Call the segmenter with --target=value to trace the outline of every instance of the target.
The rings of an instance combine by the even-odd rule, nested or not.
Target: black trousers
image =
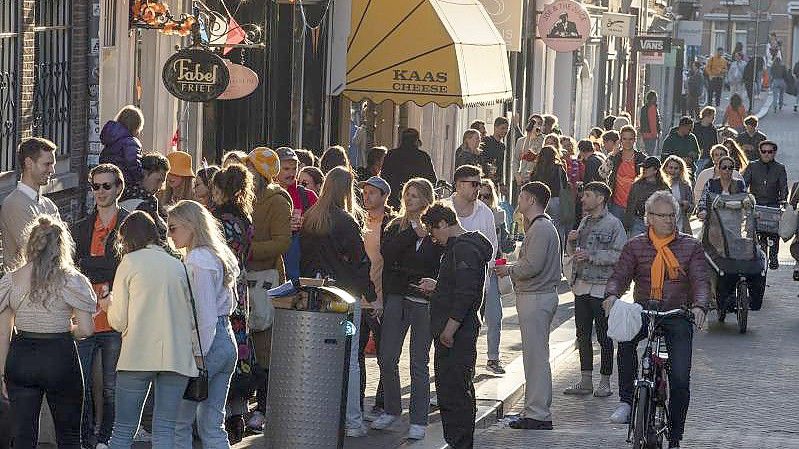
[[[758,237],[761,248],[768,257],[769,261],[775,260],[774,261],[778,260],[778,256],[780,243],[780,239],[779,235],[775,234],[761,233],[757,233]],[[773,242],[773,246],[769,247],[768,242],[769,237]]]
[[[442,345],[439,339],[435,336],[435,346],[434,367],[437,398],[442,420],[444,439],[452,449],[473,449],[473,436],[475,428],[476,408],[475,392],[473,382],[477,353],[476,344],[479,331],[479,323],[475,315],[474,320],[466,320],[455,334],[455,341],[452,348],[448,348]]]
[[[81,422],[83,399],[83,381],[77,349],[74,340],[70,337],[54,339],[36,339],[16,336],[12,339],[5,369],[5,376],[12,413],[12,431],[15,449],[36,449],[38,442],[39,420],[43,397],[46,396],[53,417],[58,449],[81,449]]]
[[[612,375],[613,365],[613,341],[607,336],[608,320],[602,307],[603,300],[589,295],[580,295],[575,298],[575,321],[581,371],[593,371],[593,356],[592,333],[595,324],[598,343],[601,349],[600,373],[604,375]]]
[[[669,317],[662,320],[669,355],[668,370],[670,392],[669,409],[671,429],[669,437],[673,440],[682,440],[686,419],[690,401],[690,377],[692,358],[692,345],[693,329],[692,325],[687,319],[680,317]],[[640,341],[646,338],[648,318],[644,316],[642,329],[632,342],[619,342],[618,356],[619,392],[621,401],[632,405],[634,393],[634,381],[637,375],[638,365],[638,355],[636,349]]]
[[[723,86],[723,78],[718,77],[714,78],[711,78],[708,85],[708,95],[707,104],[710,105],[713,103],[713,99],[715,95],[715,106],[718,107],[720,103]]]
[[[368,310],[362,310],[361,319],[361,327],[359,337],[359,352],[360,380],[360,403],[362,411],[367,377],[365,363],[365,349],[368,343],[370,332],[373,336],[378,355],[380,351],[380,341],[381,331],[380,320],[372,316]],[[375,398],[375,407],[382,409],[384,404],[382,381],[379,381]]]

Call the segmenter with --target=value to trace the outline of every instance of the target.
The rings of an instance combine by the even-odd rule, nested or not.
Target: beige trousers
[[[523,413],[523,417],[544,421],[552,421],[550,409],[552,401],[552,378],[549,360],[550,351],[549,344],[550,328],[559,302],[557,292],[535,294],[518,292],[516,305],[521,333],[523,354],[523,362],[526,382],[525,389],[525,405]]]

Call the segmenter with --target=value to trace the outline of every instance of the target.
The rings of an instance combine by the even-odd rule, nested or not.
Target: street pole
[[[292,33],[291,68],[291,98],[290,143],[293,148],[300,148],[302,145],[302,134],[304,110],[303,103],[305,40],[305,23],[303,19],[303,12],[299,9],[303,7],[301,2],[296,2],[292,9],[293,14]]]
[[[759,33],[759,29],[761,5],[762,0],[757,0],[757,7],[755,10],[756,15],[755,26],[755,40],[754,44],[753,67],[753,74],[751,94],[752,94],[749,99],[750,106],[749,111],[751,113],[754,106],[755,87],[758,82],[758,59]],[[765,64],[763,64],[764,68],[765,70]]]
[[[728,20],[727,24],[726,43],[726,47],[729,53],[732,54],[733,47],[732,46],[732,13],[731,15],[732,7],[732,0],[727,0],[727,4],[728,14],[727,18]]]

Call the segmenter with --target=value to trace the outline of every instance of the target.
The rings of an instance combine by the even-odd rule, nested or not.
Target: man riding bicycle
[[[648,232],[631,239],[624,247],[606,287],[604,308],[608,312],[615,301],[628,289],[631,282],[635,282],[633,295],[635,301],[650,309],[653,301],[661,311],[684,307],[692,310],[697,329],[701,329],[705,319],[709,296],[709,283],[704,252],[700,242],[691,236],[677,231],[676,221],[680,208],[670,191],[659,191],[650,196],[645,205],[645,216]],[[690,399],[690,381],[693,329],[687,316],[674,316],[664,318],[661,323],[669,353],[670,417],[669,447],[679,447]],[[647,322],[644,316],[644,325],[638,335],[631,342],[618,342],[618,367],[620,404],[611,416],[611,422],[622,424],[629,421],[633,402],[634,386],[638,363],[636,349],[639,342],[646,337]]]

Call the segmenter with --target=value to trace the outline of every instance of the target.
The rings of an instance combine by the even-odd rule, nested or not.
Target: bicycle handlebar
[[[687,315],[690,313],[684,309],[680,308],[678,309],[674,309],[666,311],[646,310],[642,310],[642,313],[649,316],[663,317],[677,315]]]

